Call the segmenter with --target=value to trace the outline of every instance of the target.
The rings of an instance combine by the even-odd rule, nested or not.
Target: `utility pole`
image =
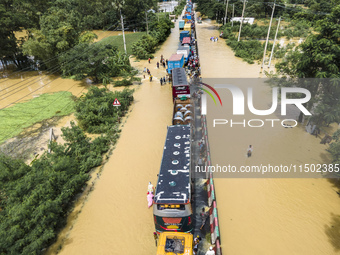
[[[261,67],[261,72],[264,66],[266,52],[269,39],[269,36],[272,22],[273,16],[275,10],[275,6],[276,0],[274,2],[274,3],[272,12],[269,26],[267,36],[265,47],[264,51],[262,64]]]
[[[227,20],[227,16],[228,6],[229,0],[227,0],[226,8],[224,20],[224,24],[226,24]]]
[[[271,62],[273,55],[276,41],[279,28],[281,18],[280,16],[278,23],[276,32],[273,45],[270,58],[269,61],[268,68],[270,68]]]
[[[242,15],[241,22],[239,30],[238,39],[238,43],[240,40],[241,31],[242,27],[244,14],[245,8],[245,0],[243,2],[243,6]]]
[[[147,15],[147,11],[145,11],[146,21],[147,30],[147,34],[149,34],[148,27],[148,22]]]
[[[123,17],[121,11],[121,9],[120,8],[121,23],[123,35],[124,48],[125,54],[127,54],[126,45],[125,37],[124,28],[124,24]]]
[[[233,27],[233,23],[234,13],[234,3],[233,5],[232,18],[232,25]]]
[[[113,7],[113,8],[118,9],[119,9],[120,13],[121,23],[123,35],[123,39],[124,45],[125,54],[127,53],[126,46],[125,36],[124,29],[124,23],[122,14],[121,10],[125,2],[124,0],[118,1],[120,0],[116,0],[112,2],[111,3]]]

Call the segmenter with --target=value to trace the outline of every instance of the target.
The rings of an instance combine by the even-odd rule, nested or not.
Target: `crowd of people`
[[[163,77],[159,78],[160,83],[161,87],[164,83],[164,86],[168,81],[169,83],[171,82],[171,78],[168,74],[167,69],[166,70],[166,75]],[[156,64],[158,70],[161,64],[164,67],[162,68],[166,68],[166,67],[168,63],[168,59],[164,59],[163,55],[161,55],[160,60],[160,61],[156,63]],[[149,81],[152,82],[153,78],[153,76],[149,68],[144,67],[143,73],[144,79],[146,78],[145,74],[149,75]],[[151,64],[151,58],[149,58],[148,61],[149,64]]]
[[[218,41],[218,37],[210,37],[210,40],[214,42],[217,42]]]

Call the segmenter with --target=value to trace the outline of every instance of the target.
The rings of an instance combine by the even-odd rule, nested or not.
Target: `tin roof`
[[[163,156],[154,198],[155,203],[162,204],[162,203],[171,204],[185,204],[189,202],[191,192],[190,187],[190,126],[186,125],[176,125],[174,126],[169,126],[163,153]]]
[[[168,61],[180,61],[183,57],[185,55],[181,54],[172,54]]]
[[[179,86],[188,85],[187,77],[186,76],[185,69],[183,68],[173,68],[172,71],[172,84],[174,87]]]
[[[177,50],[177,51],[180,50],[186,50],[188,54],[190,50],[189,46],[179,46]]]

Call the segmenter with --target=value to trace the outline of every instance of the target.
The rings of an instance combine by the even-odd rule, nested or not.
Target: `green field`
[[[124,52],[123,37],[122,35],[117,35],[119,36],[111,36],[103,39],[99,42],[98,43],[106,44],[110,44],[118,47],[118,49],[122,52]],[[135,32],[137,33],[125,34],[127,53],[132,56],[132,52],[131,48],[132,44],[139,40],[142,36],[146,34],[146,32]]]
[[[26,102],[15,104],[14,106],[0,110],[0,117],[1,121],[0,130],[0,144],[8,139],[16,136],[20,134],[24,129],[33,125],[34,124],[44,120],[49,119],[55,116],[62,116],[70,114],[74,111],[74,101],[72,98],[72,93],[66,91],[49,94],[43,94],[38,97]]]

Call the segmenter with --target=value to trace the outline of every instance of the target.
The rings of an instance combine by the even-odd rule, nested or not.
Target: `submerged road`
[[[237,255],[281,255],[294,254],[299,255],[340,254],[340,242],[338,236],[340,229],[340,199],[336,193],[337,187],[326,179],[230,179],[225,178],[215,178],[215,185],[221,237],[222,250],[224,254]],[[320,144],[320,140],[310,135],[304,131],[304,126],[291,129],[279,128],[268,129],[234,128],[212,128],[212,118],[216,117],[208,112],[207,116],[210,147],[212,158],[212,164],[219,162],[232,163],[240,165],[259,165],[264,161],[269,159],[277,165],[288,163],[308,164],[312,163],[329,162],[330,158],[325,150],[327,146]],[[250,65],[235,57],[233,52],[221,39],[217,42],[210,42],[209,37],[219,35],[215,25],[204,19],[202,24],[196,24],[203,80],[210,78],[254,78],[258,79],[260,68],[258,64]],[[266,107],[271,104],[270,87],[263,86],[258,88],[259,92],[257,99]],[[255,147],[252,158],[247,158],[246,150],[250,143]],[[221,112],[222,116],[231,117],[230,112]],[[230,101],[221,99],[227,105]]]
[[[155,54],[155,59],[149,64],[145,61],[131,62],[133,66],[141,70],[145,67],[149,68],[154,77],[152,82],[148,82],[148,75],[134,94],[135,100],[125,124],[123,125],[121,135],[115,149],[107,162],[104,166],[100,178],[96,180],[94,187],[87,200],[80,208],[78,216],[70,220],[68,227],[59,236],[58,240],[49,250],[48,254],[55,254],[59,246],[63,246],[59,254],[85,254],[129,254],[148,255],[157,253],[153,236],[154,226],[152,208],[148,210],[146,197],[148,182],[150,181],[155,185],[160,166],[165,139],[167,131],[167,126],[171,124],[173,105],[171,88],[169,83],[160,87],[159,78],[167,75],[164,68],[157,69],[156,64],[162,53],[167,60],[178,48],[178,21],[173,32]]]

